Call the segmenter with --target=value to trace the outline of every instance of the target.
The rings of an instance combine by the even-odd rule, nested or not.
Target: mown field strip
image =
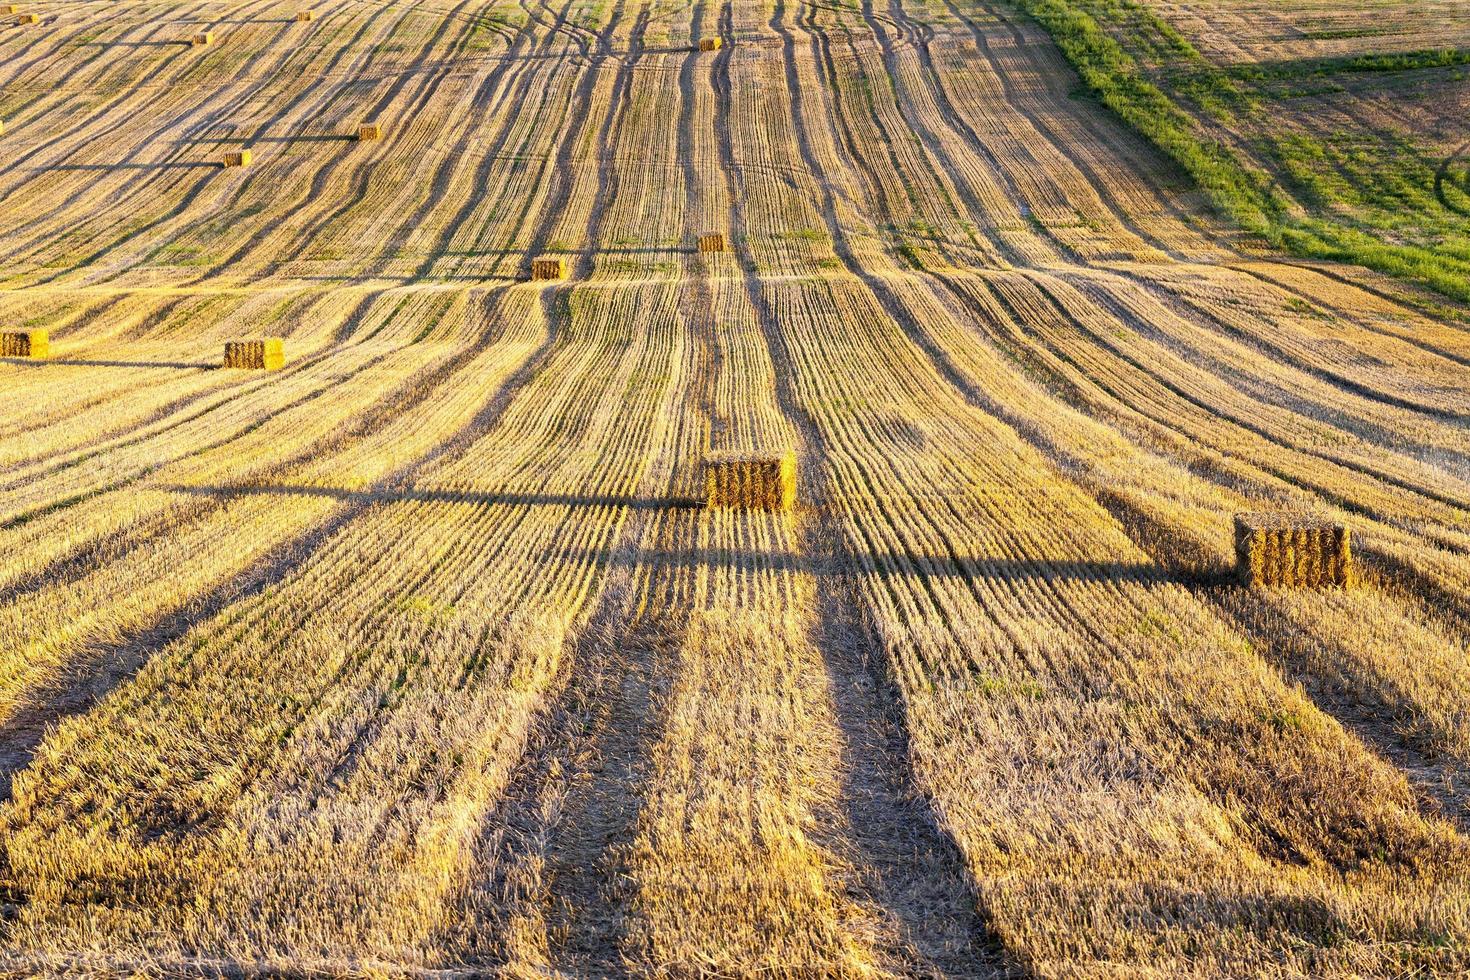
[[[298,738],[311,758],[332,757],[361,736],[368,719],[353,720],[350,705],[380,704],[386,695],[416,681],[434,663],[421,661],[422,642],[391,642],[396,630],[419,636],[463,604],[477,623],[486,614],[485,601],[527,616],[542,601],[549,616],[571,617],[583,601],[601,549],[614,536],[627,504],[609,503],[631,493],[644,452],[634,448],[653,432],[627,429],[596,456],[579,450],[585,426],[605,426],[611,414],[594,399],[573,404],[579,376],[603,392],[601,401],[622,396],[641,359],[669,356],[656,331],[635,342],[605,386],[587,373],[604,366],[597,354],[612,342],[595,311],[589,315],[589,336],[580,344],[569,338],[533,383],[513,398],[492,432],[418,475],[443,492],[418,501],[411,492],[399,503],[392,492],[370,497],[367,508],[295,576],[288,576],[280,588],[290,594],[299,590],[303,601],[284,600],[295,611],[289,620],[271,623],[283,597],[274,589],[221,617],[215,629],[176,644],[178,662],[197,665],[187,676],[151,663],[128,690],[140,699],[132,710],[163,710],[177,719],[174,744],[153,742],[146,752],[161,761],[199,746],[193,731],[240,745],[248,719],[260,710],[268,737],[231,759],[212,784],[210,810],[223,820],[231,813],[244,820],[253,811],[245,795],[254,789],[267,813],[280,813],[284,786],[297,785],[304,767],[321,773],[314,763],[292,761],[294,751],[274,752],[277,737]],[[186,836],[176,844],[129,845],[119,836],[117,853],[86,867],[53,865],[51,858],[31,867],[38,887],[28,908],[40,909],[46,881],[57,873],[116,881],[168,855],[181,877],[192,864],[203,877],[233,862],[216,852],[222,842],[218,832]],[[171,805],[169,783],[117,774],[108,779],[87,778],[94,788],[154,827],[159,816],[205,802],[192,794]],[[277,943],[305,951],[346,926],[328,921],[346,904],[305,868],[300,887],[319,893],[320,918],[300,923],[307,935],[241,936],[233,942]],[[541,574],[522,581],[520,590],[493,567],[530,569],[564,548],[569,548],[562,584]],[[220,880],[222,902],[234,902],[266,884],[287,904],[307,901],[304,892],[287,893],[274,870],[252,890]],[[15,805],[22,809],[31,792],[50,793],[26,779],[50,768],[42,758],[16,782]],[[444,664],[450,678],[463,673],[479,644],[479,629],[474,627],[465,637],[462,657]],[[68,751],[65,769],[55,771],[57,789],[88,768],[79,761],[80,744]],[[310,851],[313,832],[288,819],[282,829]],[[119,747],[98,742],[95,764],[109,769]],[[227,932],[238,917],[224,908],[206,925]],[[553,658],[544,671],[534,671],[526,682],[542,686],[558,674]],[[621,463],[589,482],[587,469],[615,460]],[[529,459],[509,450],[533,443],[543,448]],[[349,872],[358,865],[343,852],[331,864]],[[510,534],[505,547],[467,545]],[[11,848],[11,864],[20,874],[24,848]],[[370,844],[376,823],[361,824],[363,846]],[[429,693],[443,688],[431,675],[423,678]],[[558,426],[563,438],[546,440],[548,424]],[[519,503],[516,483],[528,484],[530,493]],[[313,651],[340,650],[323,663]],[[168,685],[167,696],[147,691],[154,684]],[[323,828],[334,826],[330,811],[320,813]],[[267,831],[249,832],[248,825],[239,832],[248,841]],[[290,657],[300,669],[277,672]],[[268,676],[257,671],[266,660],[275,665]],[[434,888],[433,883],[412,881],[404,887]],[[360,564],[368,554],[378,554],[370,569]],[[309,783],[293,791],[319,796]],[[452,749],[446,746],[439,762],[449,765]],[[572,494],[559,499],[557,486],[572,488]],[[392,569],[425,569],[405,577]],[[595,520],[589,525],[580,518],[583,507]],[[127,712],[121,696],[109,704]],[[651,397],[665,386],[646,384]],[[44,853],[55,856],[53,834]],[[369,924],[361,923],[364,937],[374,935]],[[351,807],[344,807],[342,819],[350,820]]]
[[[1199,609],[1189,613],[1183,612],[1190,604],[1182,594],[1165,589],[1162,593],[1148,587],[1149,577],[1146,573],[1138,581],[1138,587],[1146,590],[1120,608],[1106,603],[1098,604],[1084,599],[1087,582],[1091,580],[1093,575],[1103,574],[1101,569],[1120,567],[1114,564],[1120,546],[1125,553],[1132,545],[1123,543],[1127,540],[1118,534],[1119,544],[1108,548],[1106,561],[1100,556],[1078,561],[1076,566],[1082,574],[1074,580],[1070,575],[1063,574],[1055,564],[1043,560],[1037,564],[1035,573],[1028,575],[1018,569],[1006,575],[1004,579],[991,581],[1015,581],[1017,587],[1022,589],[1022,595],[1044,587],[1056,597],[1049,603],[1043,600],[1038,603],[1028,600],[1022,602],[1021,607],[1031,610],[1022,621],[1028,624],[1025,629],[1011,629],[1007,634],[1010,643],[1024,643],[1029,647],[1036,642],[1038,633],[1042,631],[1035,617],[1040,610],[1053,603],[1057,605],[1058,611],[1065,610],[1062,619],[1055,621],[1062,625],[1062,633],[1058,637],[1065,635],[1075,635],[1074,631],[1091,619],[1093,624],[1084,626],[1085,634],[1095,642],[1105,637],[1116,637],[1111,642],[1121,655],[1133,658],[1140,656],[1152,645],[1151,640],[1160,636],[1172,639],[1167,627],[1159,634],[1155,634],[1151,622],[1161,615],[1166,621],[1178,616],[1185,616],[1194,624],[1190,630],[1181,631],[1180,639],[1191,634],[1210,618],[1207,611]],[[819,378],[841,378],[844,373],[844,364],[852,364],[852,370],[857,370],[856,365],[866,361],[846,362],[834,358],[834,351],[848,351],[861,346],[862,336],[857,336],[842,344],[835,345],[824,343],[811,345],[811,351],[821,350],[822,372],[803,372],[797,376],[813,387],[809,396],[810,404],[828,406],[834,404],[830,390],[825,391],[816,386]],[[895,667],[909,700],[910,726],[921,730],[928,719],[914,716],[917,711],[929,707],[929,693],[940,686],[936,680],[934,668],[910,667],[899,659]],[[1008,488],[1003,497],[986,497],[979,500],[995,501],[986,510],[988,520],[983,525],[1002,528],[1009,526],[1009,522],[1004,519],[1005,512],[994,509],[1000,501],[1015,502],[1012,507],[1028,500],[1030,508],[1037,506],[1051,492],[1039,486],[1029,490],[1023,489],[1025,469],[1001,478],[994,478],[982,482],[991,483]],[[834,286],[830,283],[816,289],[825,293],[819,301],[801,302],[800,294],[807,291],[794,287],[788,287],[788,292],[794,291],[797,295],[791,296],[791,301],[800,305],[788,309],[777,306],[777,321],[784,325],[792,325],[791,329],[796,329],[796,325],[812,322],[822,317],[822,311],[834,305],[842,307],[847,294],[834,294]],[[967,789],[958,797],[940,795],[939,805],[946,818],[946,825],[950,826],[963,847],[977,843],[980,838],[971,835],[984,824],[983,819],[979,825],[968,825],[976,798]],[[859,450],[861,462],[850,470],[855,475],[861,472],[863,484],[870,486],[879,482],[879,474],[884,473],[887,468],[876,465],[878,458],[902,459],[904,468],[908,468],[927,458],[927,453],[922,449],[915,449],[915,436],[910,436],[905,440],[903,452],[895,452],[893,448],[881,453],[864,453]],[[925,502],[937,505],[935,509],[922,511],[922,519],[917,515],[910,516],[909,520],[919,520],[918,528],[937,520],[946,512],[954,513],[962,500],[973,499],[966,491],[967,487],[956,487],[931,477],[922,481],[925,487],[943,487],[944,493],[937,495],[925,494]],[[1079,512],[1078,519],[1066,518],[1053,521],[1043,520],[1035,522],[1029,518],[1016,527],[1016,532],[1026,544],[1019,550],[1024,554],[1043,555],[1047,546],[1042,538],[1038,538],[1036,529],[1048,526],[1060,527],[1089,525],[1095,519],[1082,519]],[[864,411],[861,400],[849,408],[857,418],[852,420],[833,421],[833,428],[840,428],[844,435],[854,435],[859,432],[870,433],[866,438],[872,439],[877,432],[891,433],[895,431],[894,423],[881,424],[872,415],[872,409]],[[921,546],[921,538],[898,542],[883,549],[885,555],[935,554],[934,548],[938,544],[942,549],[939,554],[947,552],[951,555],[966,554],[970,549],[956,550],[958,541],[964,539],[958,536],[951,537],[947,535],[931,541],[926,548]],[[988,611],[989,615],[980,620],[972,616],[963,616],[953,609],[942,612],[936,610],[925,615],[903,617],[898,621],[907,623],[905,631],[897,634],[907,638],[911,631],[919,631],[919,624],[967,622],[994,618],[999,611],[992,606]],[[856,388],[863,391],[892,390],[898,379],[923,378],[925,373],[922,368],[914,369],[901,367],[895,363],[891,369],[884,372],[880,381],[877,377],[856,384]],[[902,497],[891,492],[877,497],[874,501],[893,501],[884,505],[883,518],[875,520],[863,520],[855,521],[854,533],[866,536],[876,528],[894,525],[897,516],[895,512]],[[1274,740],[1269,734],[1269,725],[1264,729],[1257,729],[1258,735],[1248,735],[1249,725],[1241,733],[1241,743],[1232,742],[1232,750],[1246,752],[1280,752],[1282,747],[1273,745]],[[923,585],[910,594],[915,597],[905,601],[909,603],[916,601],[918,596],[926,596],[931,603],[940,593],[938,582],[952,582],[963,587],[963,582],[975,583],[976,579],[972,575],[956,576],[952,579],[934,575],[931,571],[922,578]],[[932,411],[925,415],[926,424],[917,423],[912,417],[904,420],[908,426],[917,427],[927,439],[916,444],[921,447],[928,446],[936,453],[942,451],[945,441],[936,437],[932,430],[943,416]],[[1201,699],[1196,702],[1186,702],[1177,706],[1185,714],[1171,718],[1169,727],[1182,726],[1187,729],[1191,724],[1199,724],[1204,718],[1193,722],[1185,721],[1193,711],[1205,711],[1205,706],[1213,704],[1215,700],[1201,691]],[[947,733],[953,730],[952,726],[961,722],[963,716],[957,717],[944,716],[945,724],[936,726],[935,734],[931,736],[926,732],[916,735],[916,740],[921,740],[917,762],[922,769],[926,749],[932,754],[938,754],[939,750],[935,742],[923,746],[922,741],[926,736],[936,738],[940,732]],[[1289,811],[1278,811],[1263,798],[1247,795],[1259,799],[1264,809],[1256,813],[1254,819],[1263,821],[1265,825],[1274,825],[1273,833],[1279,833],[1283,828],[1281,821],[1288,820]],[[888,319],[866,321],[864,317],[852,315],[859,307],[848,307],[848,316],[839,322],[827,321],[819,335],[829,339],[834,331],[864,322],[887,323]],[[1277,680],[1274,684],[1264,684],[1259,689],[1259,696],[1269,698],[1281,698],[1288,704],[1298,698]],[[883,576],[877,596],[885,599],[897,592],[901,595],[908,591],[898,584],[903,578],[890,573]],[[898,351],[902,349],[901,343],[898,347],[890,346],[893,341],[880,341],[882,332],[874,334],[873,340],[867,340],[868,345],[878,341],[881,345],[872,349],[873,356],[868,361],[882,364],[887,350]],[[1204,775],[1214,766],[1210,760],[1201,758],[1195,764],[1205,767],[1197,778],[1205,778],[1205,788],[1220,779],[1234,780],[1239,774],[1231,770],[1228,777],[1224,771],[1211,776]],[[1023,948],[1027,948],[1027,935],[1034,936],[1034,941],[1054,942],[1057,935],[1069,932],[1063,927],[1059,929],[1047,929],[1044,936],[1022,933],[1016,935],[1013,940]],[[1019,684],[1010,697],[1001,697],[996,700],[1030,699],[1036,689],[1028,689],[1030,682],[1023,673],[1019,679],[1009,682],[1013,684]],[[897,658],[912,658],[920,663],[933,662],[944,663],[938,652],[924,654],[918,651],[910,652],[901,648],[893,652]],[[1342,804],[1347,808],[1342,811],[1343,827],[1355,825],[1363,819],[1363,815],[1354,813],[1355,803],[1350,799],[1343,799]],[[1222,664],[1217,683],[1226,684],[1243,669],[1244,662],[1228,666]],[[1391,818],[1395,823],[1406,828],[1417,826],[1418,819],[1410,807],[1400,812],[1400,816]],[[1001,453],[993,455],[985,454],[978,460],[971,456],[967,465],[972,468],[982,464],[982,460],[998,463],[1007,459],[1009,454]],[[1115,576],[1099,579],[1099,586],[1113,578],[1109,586],[1113,589],[1124,588],[1124,593],[1114,595],[1126,595],[1130,580],[1127,576],[1119,579]],[[1035,914],[1035,906],[1030,904],[1036,900],[1037,893],[1034,885],[1026,889],[1027,898],[1016,907],[1027,907],[1028,918]],[[995,901],[1002,902],[1006,887],[995,879],[988,879],[982,873],[981,877],[983,894],[987,883],[993,883],[997,889]],[[974,676],[969,670],[962,670],[956,675],[948,675],[951,681],[959,681],[962,689],[970,685],[962,682],[968,679],[970,684],[975,683]],[[1342,842],[1332,837],[1319,839],[1312,846],[1319,849],[1324,847],[1331,851],[1340,847]],[[1126,857],[1131,849],[1129,845],[1123,843],[1119,850],[1109,852],[1111,856],[1103,861],[1132,860]],[[1235,950],[1234,955],[1254,956],[1267,955],[1264,951],[1273,944],[1267,939],[1253,954],[1247,951]],[[1080,954],[1086,956],[1096,955],[1091,951],[1084,949],[1076,951],[1062,949],[1051,955],[1066,957]],[[916,396],[913,392],[907,392],[905,398],[894,392],[895,401],[899,404],[914,404]],[[1381,768],[1374,779],[1388,781],[1382,784],[1385,788],[1393,784],[1394,777]],[[1256,660],[1256,670],[1259,681],[1263,681],[1270,675],[1267,669]],[[1263,707],[1256,712],[1255,718],[1270,717],[1277,709],[1268,709]],[[1407,791],[1401,782],[1395,794],[1400,801],[1407,801]],[[1119,619],[1109,624],[1096,621],[1095,617],[1118,615]],[[1101,517],[1102,523],[1099,528],[1106,526],[1110,519],[1102,510],[1092,512]],[[1273,846],[1267,846],[1260,852],[1262,859],[1269,861]],[[913,316],[917,320],[927,321],[933,319],[934,313],[926,309],[924,316]],[[1000,919],[1004,929],[1004,914],[996,915],[996,905],[991,905],[992,917]],[[1135,660],[1135,668],[1141,678],[1146,678],[1148,674]],[[1296,887],[1318,888],[1325,884],[1325,880],[1320,884],[1312,885],[1305,881]],[[985,675],[981,675],[980,682],[982,688],[988,687],[988,670]],[[1435,836],[1443,835],[1444,831],[1426,828],[1425,832]],[[1179,600],[1184,600],[1184,607],[1165,611]],[[942,772],[947,781],[950,770],[945,768],[935,773],[935,779]],[[1156,950],[1156,955],[1167,957],[1167,947]],[[1291,833],[1299,835],[1306,827],[1297,827]],[[1202,682],[1210,675],[1202,672],[1197,678]],[[1062,654],[1058,649],[1050,652],[1054,659]],[[1364,894],[1360,900],[1375,901],[1370,895]],[[1064,587],[1059,584],[1065,577],[1071,584]],[[855,499],[857,495],[849,491],[844,497]],[[992,795],[982,794],[980,799],[996,799]],[[1068,805],[1061,808],[1071,813],[1077,812]],[[942,392],[949,389],[942,383],[937,390]],[[1107,839],[1111,834],[1103,833],[1097,840]],[[1006,680],[1001,680],[1000,690],[1005,690]],[[1324,732],[1332,731],[1331,723],[1328,722]],[[1046,701],[1046,694],[1039,694],[1037,699]],[[1191,657],[1193,665],[1200,667],[1199,661]],[[1302,747],[1296,747],[1292,751],[1309,751]],[[943,631],[941,635],[950,633],[952,626]],[[916,640],[908,639],[905,645],[914,644]],[[1185,708],[1188,703],[1194,703],[1196,708]],[[1198,927],[1211,928],[1206,924],[1200,923]],[[1140,566],[1147,568],[1146,558]],[[1252,716],[1248,711],[1243,720]],[[954,764],[959,765],[959,759],[953,759]],[[1011,549],[1002,547],[1002,553]],[[793,108],[793,112],[800,113],[799,109]],[[897,569],[902,569],[904,564],[899,564]],[[900,559],[888,558],[888,562]],[[886,621],[880,618],[880,626]],[[841,443],[832,443],[835,448]],[[916,609],[925,609],[924,604]],[[1302,764],[1293,764],[1294,769]],[[966,485],[973,485],[966,479]],[[1089,573],[1087,569],[1098,570]],[[1295,712],[1296,708],[1286,709]],[[1037,956],[1039,951],[1030,955]],[[908,586],[911,590],[917,586]],[[1112,610],[1105,614],[1103,610]],[[1428,906],[1421,906],[1424,911]],[[969,522],[972,528],[975,523]]]
[[[533,336],[505,337],[468,362],[447,385],[442,381],[422,395],[408,379],[379,410],[377,422],[332,438],[323,432],[300,444],[294,465],[283,466],[276,452],[284,443],[278,434],[261,429],[253,455],[248,441],[151,473],[142,487],[129,490],[125,512],[105,493],[25,528],[39,545],[6,569],[9,581],[25,585],[6,605],[8,647],[18,654],[6,663],[8,711],[69,658],[126,637],[242,570],[277,545],[334,513],[350,510],[355,498],[365,501],[435,447],[451,447],[481,411],[484,386],[496,386],[526,364],[535,349]],[[126,536],[119,553],[94,555],[78,568],[69,567],[69,558],[111,537],[116,543],[119,532]],[[369,377],[358,395],[365,409],[384,396],[383,377]],[[294,479],[309,492],[281,497],[267,491],[278,480],[291,487]],[[491,311],[518,309],[528,325],[536,323],[530,305],[509,303]],[[143,537],[131,538],[132,527],[147,528]],[[338,390],[350,407],[351,387]],[[241,463],[253,456],[259,460],[254,469]],[[236,541],[232,548],[220,548],[221,539]],[[113,596],[111,603],[98,603],[98,595]],[[314,485],[327,492],[311,494]],[[260,484],[267,492],[251,493]]]
[[[0,316],[6,329],[50,331],[50,359],[0,361],[0,973],[136,970],[413,975],[1358,976],[1464,972],[1467,940],[1470,647],[1470,394],[1464,313],[1355,270],[1282,262],[1208,213],[1182,173],[1087,97],[1041,29],[998,2],[451,0],[317,4],[311,22],[276,0],[57,5],[43,24],[1,29]],[[1249,590],[1234,579],[1233,516],[1258,510],[1308,513],[1352,527],[1363,580],[1353,591]],[[790,513],[702,507],[705,455],[794,452],[799,477]],[[225,341],[283,337],[282,371],[217,368]],[[1391,109],[1367,96],[1357,108],[1328,98],[1323,116],[1349,126]],[[541,257],[564,261],[564,279],[525,281]],[[1241,55],[1269,43],[1237,17]],[[223,152],[246,148],[250,167],[217,167]]]

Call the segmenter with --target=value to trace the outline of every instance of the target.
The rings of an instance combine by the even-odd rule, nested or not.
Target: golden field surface
[[[0,358],[0,974],[1047,977],[1450,976],[1470,971],[1470,313],[1446,299],[1353,266],[1289,258],[1217,219],[1183,172],[1089,97],[1047,32],[1001,0],[329,0],[316,6],[272,0],[55,0],[0,20],[0,329],[49,331],[48,359]],[[1241,512],[1298,512],[1350,526],[1361,569],[1354,589],[1242,588],[1235,580],[1234,517]],[[703,459],[775,459],[797,459],[792,511],[704,507]],[[1254,60],[1274,44],[1245,1],[1178,2],[1202,23],[1235,6],[1222,28]],[[283,369],[221,368],[225,342],[284,337]],[[564,258],[566,279],[531,279],[536,257]]]

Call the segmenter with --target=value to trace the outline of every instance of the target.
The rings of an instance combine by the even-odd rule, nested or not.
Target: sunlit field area
[[[0,976],[1421,977],[1470,973],[1470,11],[1450,0],[35,0],[0,11]]]

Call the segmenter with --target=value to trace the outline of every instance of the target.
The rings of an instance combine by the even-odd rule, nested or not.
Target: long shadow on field
[[[697,253],[697,249],[692,245],[686,246],[605,246],[599,245],[596,249],[597,256],[610,255],[684,255]],[[528,249],[475,249],[471,250],[446,250],[435,253],[435,257],[494,257],[521,256],[532,257]],[[546,252],[547,257],[564,257],[570,262],[575,260],[580,256],[575,252]]]
[[[32,172],[41,173],[64,172],[152,171],[198,169],[219,169],[221,165],[217,162],[205,161],[180,161],[178,162],[83,164],[62,164],[33,168]]]
[[[655,511],[688,508],[698,505],[694,500],[671,498],[647,498],[625,495],[509,492],[501,493],[424,489],[365,490],[360,491],[343,488],[299,485],[246,485],[233,486],[169,485],[160,488],[172,492],[224,497],[264,495],[321,497],[369,503],[435,502],[532,507],[553,506],[596,508],[625,508],[642,511]]]
[[[185,37],[175,40],[127,41],[96,41],[82,42],[76,46],[81,47],[93,47],[107,50],[120,48],[125,49],[137,49],[183,47],[191,47],[192,43],[190,38]]]
[[[0,358],[0,362],[26,367],[39,368],[50,366],[127,368],[149,368],[191,370],[215,370],[221,367],[220,363],[165,361],[135,361],[52,358],[40,359],[14,358]]]
[[[644,789],[655,744],[663,732],[663,704],[687,621],[689,608],[631,616],[627,602],[629,582],[625,569],[602,595],[570,658],[575,668],[539,736],[540,750],[529,754],[498,807],[481,824],[495,870],[474,903],[494,934],[493,942],[475,958],[514,963],[515,920],[544,908],[553,957],[569,975],[612,977],[629,973],[619,954],[631,884],[619,844],[631,839],[644,802]]]
[[[1152,562],[1050,560],[966,555],[935,555],[893,551],[856,553],[846,550],[818,563],[804,553],[767,552],[738,555],[699,548],[626,550],[614,548],[561,553],[615,567],[626,562],[635,567],[651,562],[672,567],[722,566],[735,557],[775,570],[804,572],[821,577],[901,576],[925,579],[945,578],[1066,581],[1131,581],[1158,582],[1169,576],[1161,566]],[[351,490],[346,488],[303,485],[246,484],[231,486],[170,484],[158,488],[171,492],[219,497],[262,495],[324,497],[367,505],[406,502],[456,503],[477,506],[604,508],[625,508],[637,511],[672,511],[701,507],[701,502],[691,498],[596,494],[464,491],[432,489]],[[1208,575],[1195,571],[1187,576],[1197,583],[1229,574]]]
[[[885,655],[859,605],[860,579],[868,562],[857,557],[840,534],[818,534],[811,539],[817,550],[804,559],[805,571],[820,580],[820,623],[814,636],[825,663],[830,701],[844,737],[842,815],[848,829],[839,834],[824,826],[812,832],[817,841],[838,854],[849,853],[860,872],[855,885],[882,909],[895,936],[880,947],[895,973],[976,979],[1018,976],[978,912],[978,899],[961,850],[939,820],[914,775],[907,712]],[[1035,562],[991,562],[978,578],[1011,580],[1032,575],[1057,576],[1059,569],[1038,570]],[[918,560],[895,574],[926,579],[932,572],[932,561]],[[881,561],[875,571],[882,578],[895,573],[891,561]],[[1069,576],[1090,577],[1090,573],[1070,566],[1059,571]]]
[[[193,137],[173,141],[175,145],[218,144],[227,145],[288,144],[314,142],[357,142],[356,136],[349,134],[303,134],[299,135],[271,136],[243,135],[224,137]]]

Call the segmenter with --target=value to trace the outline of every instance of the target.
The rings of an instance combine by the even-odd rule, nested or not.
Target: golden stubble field
[[[1283,260],[1215,221],[1178,171],[1090,100],[1045,34],[998,0],[463,2],[54,0],[0,21],[0,328],[49,331],[50,358],[0,362],[0,972],[53,973],[945,976],[1403,976],[1470,970],[1470,664],[1470,319],[1361,269]],[[1233,583],[1235,513],[1284,509],[1350,524],[1363,572],[1355,590],[1245,589]],[[798,499],[791,513],[699,507],[710,452],[796,454]],[[285,367],[267,372],[219,368],[226,341],[284,337]],[[566,279],[531,280],[538,256],[563,257]]]

